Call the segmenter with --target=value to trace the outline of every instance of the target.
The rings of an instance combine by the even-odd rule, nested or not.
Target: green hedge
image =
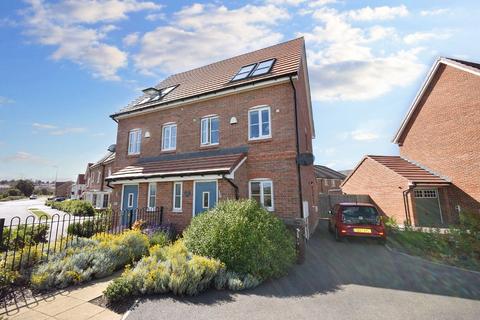
[[[50,206],[55,209],[66,212],[72,214],[76,216],[92,216],[95,214],[95,210],[90,202],[82,200],[66,200],[61,202],[51,201],[46,201],[46,205]]]
[[[10,232],[10,228],[6,227],[3,231],[2,243],[0,245],[0,251],[13,250],[18,250],[28,246],[34,246],[40,243],[46,243],[48,234],[49,226],[45,224],[39,224],[41,225],[29,226],[25,227],[24,225],[19,227],[12,227]]]
[[[252,200],[230,201],[219,203],[217,207],[194,218],[183,234],[186,247],[195,254],[215,258],[225,263],[228,270],[245,275],[249,274],[262,280],[283,275],[286,273],[295,260],[295,245],[293,236],[287,229],[283,222],[273,214],[267,211]]]

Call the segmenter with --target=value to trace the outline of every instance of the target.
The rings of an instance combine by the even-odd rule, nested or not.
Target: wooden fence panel
[[[344,202],[363,203],[372,203],[371,198],[367,195],[344,195],[324,194],[320,194],[319,197],[318,207],[321,218],[326,218],[329,216],[328,212],[332,209],[334,205]]]

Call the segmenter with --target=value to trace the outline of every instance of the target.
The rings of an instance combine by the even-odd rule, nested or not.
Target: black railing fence
[[[32,215],[23,220],[19,217],[15,217],[8,221],[0,217],[0,269],[18,271],[29,268],[40,262],[46,261],[54,254],[66,249],[76,237],[90,237],[98,233],[118,234],[133,227],[135,222],[141,220],[144,227],[156,227],[162,225],[163,219],[163,207],[155,208],[139,208],[132,210],[115,211],[109,210],[90,216],[75,216],[68,213],[37,217]]]

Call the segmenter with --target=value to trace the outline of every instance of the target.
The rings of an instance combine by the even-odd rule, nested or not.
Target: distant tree
[[[15,188],[11,188],[6,191],[6,194],[9,196],[21,196],[22,194],[21,190]]]
[[[34,185],[32,181],[30,180],[19,180],[16,184],[16,186],[15,187],[21,191],[24,195],[28,197],[29,196],[33,193],[34,189]]]

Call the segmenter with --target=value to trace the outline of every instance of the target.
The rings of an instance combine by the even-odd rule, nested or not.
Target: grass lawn
[[[39,218],[41,218],[45,216],[48,220],[49,219],[52,217],[49,214],[39,209],[35,208],[29,208],[29,211],[35,215]]]
[[[403,231],[397,230],[391,230],[388,234],[388,245],[397,250],[413,255],[422,257],[432,261],[464,268],[477,271],[480,271],[480,259],[476,258],[470,254],[465,254],[458,250],[458,244],[455,239],[455,238],[448,234],[430,233],[408,230]]]
[[[7,196],[7,197],[0,199],[0,202],[4,202],[16,200],[26,199],[26,197],[24,196]]]

